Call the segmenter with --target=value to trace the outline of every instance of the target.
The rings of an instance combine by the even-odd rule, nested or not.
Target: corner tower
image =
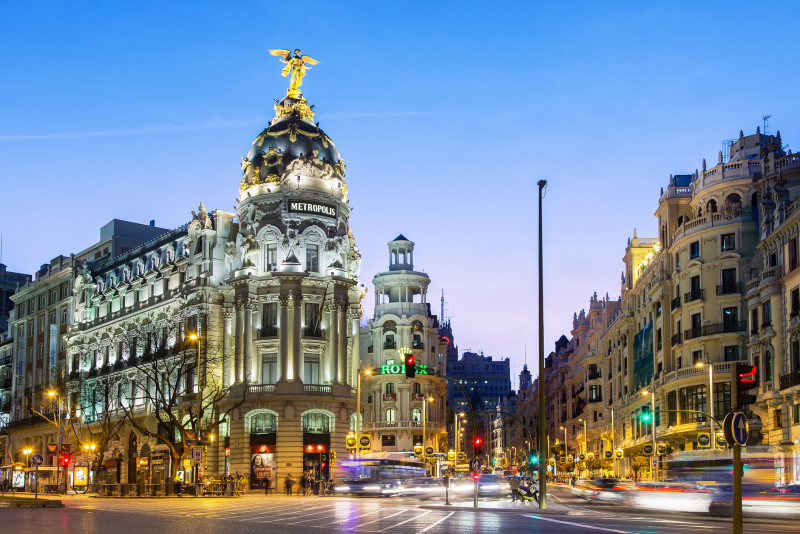
[[[375,313],[367,328],[362,330],[362,367],[371,372],[362,383],[362,401],[364,405],[364,432],[372,436],[373,450],[382,452],[401,451],[413,451],[415,445],[424,445],[426,459],[437,459],[431,454],[446,451],[445,403],[447,390],[444,379],[428,373],[430,369],[445,375],[447,342],[440,340],[438,318],[431,313],[427,295],[430,279],[426,273],[414,271],[414,243],[401,235],[388,243],[389,255],[389,270],[375,275],[373,279],[375,290]],[[410,349],[416,358],[418,373],[414,379],[406,379],[400,349]]]

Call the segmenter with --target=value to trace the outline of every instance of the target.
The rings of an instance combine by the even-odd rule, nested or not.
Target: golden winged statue
[[[300,98],[300,94],[299,88],[302,83],[302,78],[304,77],[306,68],[310,69],[312,65],[318,65],[318,61],[306,55],[301,55],[301,49],[294,49],[294,57],[289,49],[268,49],[269,53],[274,56],[278,56],[285,65],[282,71],[284,77],[291,73],[290,80],[290,86],[288,92],[289,96],[296,98]]]

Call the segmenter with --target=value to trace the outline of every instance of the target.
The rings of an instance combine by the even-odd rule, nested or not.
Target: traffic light
[[[482,455],[482,451],[483,447],[482,448],[483,441],[480,437],[476,437],[474,440],[474,455],[475,457],[479,457]]]
[[[405,368],[405,374],[407,378],[414,378],[416,374],[415,356],[411,353],[407,353],[404,357],[405,358],[404,362]]]
[[[65,456],[62,456],[62,462],[64,467],[66,468],[70,462],[71,460],[71,456],[67,455],[63,455]]]
[[[538,457],[536,454],[532,454],[530,458],[530,462],[533,466],[534,465],[538,464]]]
[[[756,401],[756,395],[751,393],[746,392],[756,387],[756,380],[757,366],[741,363],[737,363],[735,367],[734,393],[735,407],[740,410],[746,406]]]
[[[650,413],[648,412],[643,412],[641,416],[641,420],[646,423],[650,421]]]

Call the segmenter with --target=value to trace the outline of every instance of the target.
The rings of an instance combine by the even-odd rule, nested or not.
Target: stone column
[[[287,381],[289,378],[288,372],[289,362],[289,349],[291,332],[289,328],[288,309],[288,297],[280,295],[279,300],[280,313],[279,320],[279,373],[280,381]]]
[[[329,334],[330,332],[328,347],[328,369],[329,380],[333,383],[338,382],[337,378],[338,364],[338,352],[339,348],[338,335],[338,306],[334,303],[330,303],[327,308],[329,313]]]
[[[338,314],[339,323],[338,325],[339,329],[338,336],[339,345],[338,350],[338,362],[337,379],[343,384],[348,383],[347,374],[347,344],[348,340],[347,331],[347,302],[342,302]]]
[[[244,304],[242,300],[238,300],[236,304],[235,344],[235,382],[238,383],[243,380],[243,360],[244,338]]]
[[[229,387],[233,382],[233,373],[231,367],[232,354],[231,353],[231,340],[233,312],[232,308],[226,307],[223,311],[224,324],[223,339],[223,387]]]
[[[302,300],[302,295],[293,295],[294,302],[293,311],[292,334],[293,334],[292,355],[293,380],[298,381],[302,380],[302,355],[301,332],[302,318],[301,320]]]
[[[351,384],[356,384],[357,372],[361,365],[360,358],[360,329],[359,318],[357,310],[351,308],[348,313],[348,318],[350,319],[355,336],[353,341],[351,357],[352,359]]]
[[[252,315],[254,304],[251,298],[245,303],[244,338],[244,344],[243,357],[244,359],[243,380],[249,383],[252,378],[252,364],[253,340]]]

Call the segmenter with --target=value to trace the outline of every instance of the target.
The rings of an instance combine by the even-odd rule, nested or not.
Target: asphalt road
[[[515,504],[499,501],[482,500],[482,506],[506,507],[506,511],[469,510],[470,502],[456,502],[454,507],[444,507],[440,500],[423,500],[407,498],[294,497],[251,494],[237,498],[194,498],[114,499],[73,496],[61,497],[66,507],[62,509],[0,509],[0,531],[16,534],[72,533],[79,534],[155,534],[160,532],[202,534],[235,532],[248,533],[278,532],[285,534],[316,532],[335,533],[346,532],[369,533],[479,533],[522,532],[651,533],[689,532],[720,533],[731,531],[731,521],[698,514],[625,511],[610,505],[596,504],[572,498],[567,488],[554,487],[552,491],[553,501],[567,505],[568,514],[539,514],[536,505]],[[750,521],[745,524],[745,532],[772,534],[795,531],[796,524],[780,521]]]

